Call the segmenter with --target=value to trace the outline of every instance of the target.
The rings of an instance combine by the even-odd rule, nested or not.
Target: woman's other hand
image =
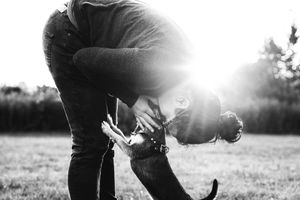
[[[159,130],[160,126],[151,118],[153,117],[154,119],[155,115],[153,112],[153,111],[148,104],[148,101],[154,101],[152,98],[144,96],[139,96],[138,100],[136,102],[132,107],[131,109],[133,112],[136,118],[137,122],[141,127],[142,128],[146,127],[147,128],[152,132],[154,131],[153,127],[158,128]],[[154,103],[156,102],[152,102]]]

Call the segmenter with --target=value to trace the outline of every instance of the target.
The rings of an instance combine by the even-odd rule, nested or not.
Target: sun
[[[188,6],[184,5],[178,0],[166,0],[162,1],[156,0],[152,0],[152,5],[171,18],[182,30],[190,41],[194,49],[195,60],[189,70],[192,78],[199,86],[214,89],[221,87],[227,82],[236,69],[249,62],[255,60],[260,43],[255,34],[252,35],[246,39],[244,38],[246,34],[241,34],[247,31],[239,30],[246,25],[244,25],[247,20],[245,16],[240,19],[235,16],[236,12],[231,13],[223,10],[211,3],[202,3],[196,0],[189,0]],[[211,11],[217,11],[221,14],[212,14]]]
[[[227,83],[230,79],[235,69],[234,67],[228,67],[224,66],[224,63],[213,62],[209,62],[202,58],[200,62],[194,62],[185,67],[185,68],[190,76],[191,81],[197,85],[201,87],[213,90],[220,88]]]

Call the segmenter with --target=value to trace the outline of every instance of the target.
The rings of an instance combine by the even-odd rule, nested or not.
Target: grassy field
[[[237,144],[232,145],[221,142],[196,146],[183,147],[177,144],[174,139],[169,138],[168,143],[170,150],[168,156],[174,171],[184,187],[195,199],[199,199],[209,193],[211,182],[216,177],[219,181],[219,194],[217,199],[222,200],[290,200],[300,200],[300,137],[294,136],[245,135]],[[0,200],[34,199],[38,200],[47,199],[68,199],[67,182],[67,173],[70,151],[70,138],[66,136],[11,136],[5,135],[0,137]],[[115,159],[116,167],[116,182],[117,194],[120,200],[146,200],[150,199],[146,191],[132,172],[129,166],[129,161],[117,147]]]

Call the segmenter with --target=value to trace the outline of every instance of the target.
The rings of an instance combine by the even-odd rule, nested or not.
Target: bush
[[[0,90],[0,132],[11,131],[61,131],[68,130],[68,126],[61,103],[59,99],[57,91],[55,89],[43,86],[45,87],[40,87],[35,91],[30,93],[24,90],[10,90],[9,87],[5,87]]]
[[[68,132],[69,128],[57,90],[49,87],[44,86],[42,87],[38,87],[34,92],[29,92],[23,89],[4,87],[0,88],[0,132],[15,131],[21,132],[32,131],[63,131]],[[291,103],[287,101],[280,101],[274,98],[244,98],[244,99],[231,96],[231,98],[227,97],[224,103],[225,108],[236,112],[243,119],[245,126],[245,130],[249,132],[274,133],[293,133],[300,134],[300,103],[295,102]],[[135,119],[133,114],[126,105],[121,102],[119,104],[119,121],[118,126],[127,134],[135,128]]]
[[[38,87],[34,92],[28,92],[25,88],[4,86],[0,88],[0,133],[9,132],[19,132],[40,131],[44,132],[51,131],[63,131],[68,132],[69,128],[57,90],[48,86]],[[134,116],[127,106],[121,102],[119,104],[119,127],[126,133],[130,133],[134,128],[135,124],[135,120]]]

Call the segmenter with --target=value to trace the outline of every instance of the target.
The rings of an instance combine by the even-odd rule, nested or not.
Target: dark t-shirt
[[[165,16],[153,9],[148,5],[141,2],[130,0],[71,0],[69,4],[68,15],[71,21],[77,24],[78,29],[85,33],[90,39],[91,44],[96,44],[102,47],[113,48],[147,48],[155,46],[158,46],[166,48],[173,52],[179,51],[184,52],[184,51],[188,52],[187,45],[188,41],[183,33],[177,25]]]
[[[70,20],[87,39],[89,42],[90,47],[101,47],[98,49],[93,49],[77,55],[77,64],[90,67],[102,74],[109,76],[130,86],[136,93],[147,95],[156,96],[167,89],[179,83],[186,78],[182,70],[189,61],[191,57],[191,46],[188,40],[179,27],[174,22],[144,3],[138,1],[128,0],[71,0],[68,5],[68,15]]]

